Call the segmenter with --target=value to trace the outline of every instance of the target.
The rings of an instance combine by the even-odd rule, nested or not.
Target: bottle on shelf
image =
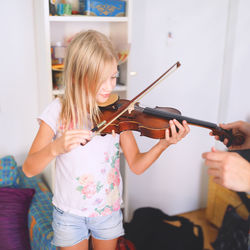
[[[58,42],[52,43],[51,48],[52,64],[53,65],[63,64],[63,62],[65,55],[66,47],[63,42],[59,41]]]

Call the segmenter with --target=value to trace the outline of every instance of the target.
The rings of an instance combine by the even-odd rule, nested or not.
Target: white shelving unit
[[[126,0],[126,13],[124,17],[114,17],[92,16],[75,15],[69,16],[49,16],[49,1],[45,0],[34,0],[35,20],[36,48],[37,54],[37,67],[39,99],[39,113],[43,111],[46,106],[52,101],[55,96],[63,94],[63,90],[53,90],[51,60],[51,44],[59,41],[63,42],[66,37],[71,37],[76,33],[83,30],[94,29],[103,33],[109,37],[115,46],[119,44],[131,44],[131,0]],[[124,62],[120,67],[120,81],[126,85],[117,85],[115,90],[122,98],[126,98],[128,73],[127,66],[128,62]],[[54,168],[53,170],[54,163],[45,170],[44,175],[53,192],[53,178]],[[126,183],[126,172],[124,168],[125,164],[123,159],[121,169],[123,176],[124,183]],[[124,201],[126,201],[126,185],[124,185]]]

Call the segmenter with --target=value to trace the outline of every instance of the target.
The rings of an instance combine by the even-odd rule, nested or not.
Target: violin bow
[[[118,110],[118,111],[114,113],[108,121],[105,120],[96,125],[91,131],[96,133],[94,134],[99,134],[107,127],[113,122],[121,116],[127,111],[130,112],[133,110],[134,110],[134,105],[143,97],[148,93],[156,86],[162,81],[167,78],[170,74],[177,70],[181,65],[179,61],[173,65],[159,77],[151,84],[146,88],[142,91],[130,101],[125,105]]]

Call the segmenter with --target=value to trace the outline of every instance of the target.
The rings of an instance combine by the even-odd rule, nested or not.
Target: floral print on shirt
[[[81,192],[83,195],[83,199],[85,199],[92,198],[95,194],[99,192],[103,186],[103,185],[100,184],[100,182],[95,183],[94,180],[94,176],[85,174],[80,177],[77,178],[78,183],[79,181],[80,186],[77,187],[77,190]]]
[[[121,180],[120,179],[120,160],[119,147],[119,143],[114,144],[116,151],[111,157],[108,152],[104,153],[105,164],[106,162],[110,167],[107,172],[107,166],[101,169],[100,170],[101,175],[105,175],[107,185],[105,185],[106,189],[105,188],[106,199],[106,203],[103,207],[102,198],[97,198],[93,200],[93,205],[96,206],[95,211],[88,217],[104,216],[109,214],[113,211],[116,211],[120,209],[120,200],[121,202],[120,194],[120,190],[119,188]],[[77,188],[78,191],[81,192],[83,199],[89,199],[99,192],[103,189],[104,185],[102,185],[100,181],[96,183],[93,175],[89,174],[85,174],[77,178],[78,183],[81,184]]]

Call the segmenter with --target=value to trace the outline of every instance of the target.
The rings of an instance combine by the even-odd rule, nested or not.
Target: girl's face
[[[111,93],[115,87],[116,85],[116,80],[118,76],[117,65],[116,61],[115,63],[114,61],[110,66],[108,72],[108,78],[103,82],[102,82],[99,90],[96,97],[96,101],[99,103],[103,103],[107,101]]]

